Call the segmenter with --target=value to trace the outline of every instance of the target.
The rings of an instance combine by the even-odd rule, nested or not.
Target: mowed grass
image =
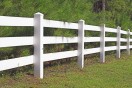
[[[132,88],[132,55],[128,56],[126,53],[122,53],[120,59],[115,58],[115,55],[107,55],[106,58],[106,63],[102,64],[98,62],[99,57],[94,57],[85,59],[85,66],[83,69],[79,69],[76,62],[75,61],[69,62],[71,63],[66,63],[45,68],[45,75],[44,79],[42,79],[34,78],[32,74],[34,72],[31,70],[28,71],[30,72],[23,72],[25,73],[20,72],[13,76],[5,75],[4,74],[1,78],[0,76],[0,88]]]

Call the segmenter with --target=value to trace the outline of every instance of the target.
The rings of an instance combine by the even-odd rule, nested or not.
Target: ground
[[[45,67],[44,74],[44,79],[35,78],[33,75],[33,70],[31,70],[24,72],[17,72],[15,75],[11,76],[7,74],[2,74],[4,75],[0,77],[0,88],[132,88],[132,55],[127,55],[127,53],[125,52],[121,54],[121,58],[119,59],[115,58],[115,56],[114,54],[106,56],[106,63],[102,63],[104,64],[98,62],[99,57],[87,57],[87,59],[85,59],[85,65],[83,69],[78,68],[76,61],[76,60],[69,62],[71,63],[66,63],[55,65],[56,66]]]

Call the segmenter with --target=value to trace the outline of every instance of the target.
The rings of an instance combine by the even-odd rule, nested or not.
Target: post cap
[[[79,22],[86,22],[84,20],[80,19]]]
[[[36,13],[34,14],[36,15],[44,15],[42,13],[38,12]]]

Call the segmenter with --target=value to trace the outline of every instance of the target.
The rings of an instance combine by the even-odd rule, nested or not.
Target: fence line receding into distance
[[[0,26],[30,26],[34,27],[34,36],[30,37],[26,36],[27,37],[1,37],[0,40],[0,47],[9,47],[18,46],[33,45],[34,47],[34,55],[10,59],[0,61],[0,71],[6,70],[23,66],[27,65],[34,64],[34,76],[36,77],[43,78],[43,62],[49,61],[66,58],[78,56],[78,64],[80,68],[83,68],[84,66],[84,55],[96,53],[99,53],[100,51],[100,62],[104,63],[105,61],[105,52],[107,51],[111,51],[116,50],[116,54],[117,58],[120,58],[120,51],[123,49],[127,49],[128,55],[130,54],[130,48],[132,48],[132,45],[130,45],[130,42],[132,42],[132,39],[130,39],[130,35],[132,35],[132,33],[128,28],[128,31],[121,30],[121,27],[113,28],[109,28],[104,26],[106,25],[98,26],[86,25],[84,20],[81,20],[77,23],[73,23],[58,21],[44,19],[44,18],[43,14],[39,13],[35,13],[34,18],[12,17],[6,16],[0,16]],[[61,52],[49,53],[45,54],[43,51],[44,47],[44,44],[60,44],[63,43],[78,43],[78,50],[66,51]],[[54,28],[58,28],[78,30],[78,36],[76,37],[65,37],[47,36],[43,36],[43,32],[45,27]],[[93,31],[97,31],[100,32],[100,36],[98,37],[85,37],[84,34],[85,30]],[[91,48],[87,49],[84,49],[84,43],[87,42],[100,42],[100,47]],[[116,33],[117,35],[117,37],[105,37],[105,33],[108,32]],[[118,45],[114,46],[105,47],[105,43],[107,42],[117,42],[116,44]],[[127,39],[123,38],[121,38],[121,34],[123,34],[127,35]],[[125,42],[128,44],[125,46],[121,46],[121,42]]]

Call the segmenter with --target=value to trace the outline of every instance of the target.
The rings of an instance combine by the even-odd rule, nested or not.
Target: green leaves
[[[132,32],[132,1],[130,0],[106,0],[106,10],[105,12],[101,11],[97,13],[96,14],[93,10],[94,6],[95,5],[93,4],[100,0],[31,0],[33,1],[27,0],[0,0],[0,15],[3,16],[3,15],[8,16],[14,16],[29,17],[33,17],[36,12],[40,12],[44,14],[44,18],[47,19],[64,21],[69,22],[76,22],[76,23],[81,19],[85,20],[85,23],[89,25],[95,25],[100,26],[100,24],[104,23],[104,17],[105,19],[105,23],[107,27],[117,28],[115,27],[120,26],[121,26],[123,30],[125,30],[130,29]],[[0,27],[0,37],[7,37],[12,36],[10,37],[17,36],[33,36],[33,27]],[[70,37],[77,36],[78,32],[77,31],[61,29],[55,29],[45,28],[45,35],[47,36],[51,35],[52,36],[63,36]],[[30,51],[26,50],[26,47],[24,52],[23,50],[20,55],[16,55],[16,56],[25,55],[29,54]],[[96,35],[96,33],[93,33],[88,31],[85,36],[89,36]],[[2,48],[0,51],[1,52],[5,52]],[[66,48],[64,47],[58,46],[61,48],[59,49]],[[17,49],[21,51],[23,49],[21,48]],[[11,49],[15,50],[15,48],[11,48]],[[53,48],[53,51],[57,49]],[[7,50],[8,53],[8,50],[9,49],[4,49]],[[13,51],[11,50],[9,50],[9,51]],[[113,36],[115,35],[110,35]]]

